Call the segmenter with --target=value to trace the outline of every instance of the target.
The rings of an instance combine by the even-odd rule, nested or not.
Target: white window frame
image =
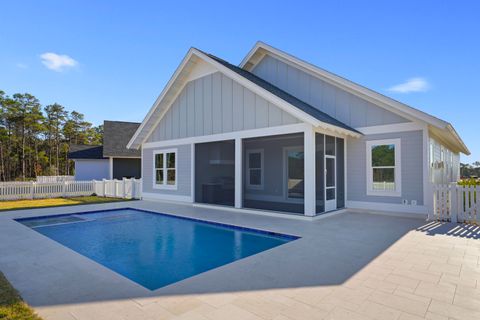
[[[153,171],[152,169],[153,185],[153,189],[173,190],[177,190],[178,180],[178,151],[175,147],[171,149],[153,150],[153,159],[152,163]],[[167,167],[166,154],[173,153],[175,154],[175,184],[171,185],[167,184],[167,172],[168,168]],[[163,162],[164,179],[163,184],[157,184],[156,179],[156,171],[157,169],[155,163],[155,159],[157,154],[163,154],[164,161]]]
[[[264,189],[264,149],[249,149],[251,150],[246,150],[246,187],[247,189],[262,190]],[[261,175],[261,184],[259,185],[252,185],[250,182],[250,170],[252,169],[256,170],[260,169]],[[261,162],[260,164],[260,168],[250,168],[250,164],[249,159],[250,154],[257,154],[255,153],[260,153]]]
[[[367,190],[367,195],[374,196],[382,196],[401,197],[402,184],[401,179],[401,139],[388,139],[384,140],[374,140],[366,141],[366,161]],[[395,190],[373,190],[373,178],[372,155],[372,147],[379,145],[394,145],[395,151],[395,164],[394,168],[395,176],[394,175],[395,183]]]

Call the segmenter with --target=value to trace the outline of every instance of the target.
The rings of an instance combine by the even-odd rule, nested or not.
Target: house
[[[195,48],[190,49],[126,147],[142,151],[143,183],[143,198],[176,201],[201,205],[221,205],[234,210],[267,210],[312,216],[343,208],[352,208],[426,215],[432,208],[434,183],[445,183],[458,180],[460,153],[469,154],[469,150],[449,123],[336,75],[259,41],[238,66]]]
[[[125,147],[141,123],[114,121],[104,121],[103,145],[99,146],[77,145],[71,145],[69,154],[68,155],[69,159],[73,159],[75,163],[75,180],[91,180],[133,178],[141,178],[141,154],[139,150],[128,149]]]

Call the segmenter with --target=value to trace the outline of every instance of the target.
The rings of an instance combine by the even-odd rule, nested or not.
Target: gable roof
[[[140,150],[127,149],[127,145],[130,140],[140,125],[140,123],[132,122],[112,121],[104,120],[103,147],[103,157],[141,157],[141,153]]]
[[[197,64],[201,61],[209,64],[218,71],[257,94],[261,96],[268,101],[299,119],[316,127],[319,127],[343,134],[356,137],[361,137],[361,133],[321,111],[278,88],[247,71],[241,69],[221,59],[210,54],[205,53],[195,48],[191,48],[186,55],[168,83],[147,114],[144,120],[127,145],[127,148],[133,148],[138,149],[159,122],[185,85],[189,79],[189,75]]]
[[[205,53],[206,55],[225,66],[236,73],[259,86],[289,103],[293,106],[316,118],[320,121],[360,134],[360,132],[314,107],[266,81],[250,72],[233,65],[226,61],[211,54]]]
[[[97,146],[85,145],[73,144],[69,146],[69,150],[68,157],[70,159],[105,159],[103,155],[103,146]]]
[[[390,111],[398,114],[412,121],[424,123],[428,125],[431,132],[445,143],[453,150],[469,155],[471,153],[458,134],[450,123],[388,97],[323,69],[264,43],[259,41],[255,45],[241,62],[240,67],[245,70],[250,71],[262,60],[265,55],[270,55],[298,68],[303,71],[344,90],[362,98]]]

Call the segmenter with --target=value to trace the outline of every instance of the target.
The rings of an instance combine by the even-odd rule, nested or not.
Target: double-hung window
[[[247,168],[246,172],[247,178],[246,180],[247,188],[252,189],[263,189],[264,181],[263,171],[264,161],[264,153],[262,149],[257,150],[246,150],[247,158],[246,160]]]
[[[169,150],[160,150],[154,152],[154,188],[165,189],[177,189],[177,149],[171,149]]]
[[[390,196],[401,196],[401,144],[400,139],[392,139],[388,140],[381,140],[367,141],[367,195]]]

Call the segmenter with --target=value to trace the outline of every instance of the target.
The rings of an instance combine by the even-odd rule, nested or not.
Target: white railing
[[[122,198],[130,198],[139,199],[141,196],[141,179],[122,179],[124,180],[80,181],[70,181],[43,183],[33,182],[0,182],[0,200],[38,199],[45,198],[67,197],[88,196],[95,194],[99,196]]]
[[[36,178],[36,182],[39,183],[51,183],[58,182],[71,181],[75,181],[75,177],[73,176],[65,175],[62,175],[58,176],[37,176]]]
[[[476,198],[480,196],[480,186],[463,186],[453,183],[448,185],[434,185],[433,219],[441,221],[472,223],[480,224],[480,199]]]

